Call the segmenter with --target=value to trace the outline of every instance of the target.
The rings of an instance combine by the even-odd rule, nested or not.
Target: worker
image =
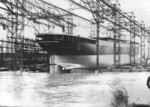
[[[150,90],[150,75],[147,80],[147,86]]]

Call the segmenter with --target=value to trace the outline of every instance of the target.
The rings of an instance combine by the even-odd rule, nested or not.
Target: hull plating
[[[82,38],[70,35],[48,34],[45,35],[43,34],[36,36],[40,39],[37,41],[41,47],[51,55],[50,60],[50,64],[56,64],[67,68],[69,64],[70,67],[68,68],[95,68],[96,66],[96,55],[97,51],[96,46],[96,39]],[[99,59],[100,67],[106,67],[114,65],[114,40],[99,40]],[[126,42],[120,41],[120,52],[121,60],[120,64],[123,65],[130,64],[130,44]],[[135,50],[136,63],[139,63],[140,58],[138,57],[139,51],[139,46],[140,45],[136,44],[135,45],[134,51]]]
[[[96,55],[56,55],[54,56],[52,56],[50,59],[50,61],[52,57],[54,57],[55,60],[55,62],[54,63],[64,67],[66,67],[66,69],[77,68],[81,68],[92,69],[96,68]],[[99,57],[99,61],[100,67],[109,67],[113,65],[114,65],[114,56],[112,55],[100,55]],[[121,55],[121,65],[126,65],[130,64],[130,59],[129,55]],[[139,63],[140,61],[139,57],[136,56],[136,63]],[[70,65],[71,66],[66,66],[66,65]]]

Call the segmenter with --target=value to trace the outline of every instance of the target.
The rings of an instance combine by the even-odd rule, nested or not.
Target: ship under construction
[[[58,71],[68,70],[77,68],[84,69],[96,69],[109,67],[120,68],[125,65],[129,65],[133,67],[139,65],[145,67],[145,66],[150,58],[150,29],[145,25],[143,21],[137,21],[135,16],[133,12],[125,12],[121,10],[120,4],[118,0],[94,0],[81,0],[77,1],[73,0],[64,0],[68,6],[65,8],[58,6],[52,2],[52,3],[41,0],[1,0],[0,3],[0,24],[5,31],[6,36],[0,40],[0,66],[5,67],[12,70],[20,70],[24,69],[28,66],[34,65],[40,68],[44,65],[49,66],[49,72]],[[83,11],[88,14],[81,14],[82,10]],[[25,36],[33,36],[32,39]]]
[[[50,63],[51,68],[55,67],[55,70],[62,69],[60,70],[79,69],[95,69],[97,68],[96,63],[96,51],[97,39],[95,38],[88,38],[77,36],[70,35],[66,34],[38,34],[37,37],[37,41],[40,46],[46,51],[47,51],[49,55],[51,55],[50,61],[51,65]],[[99,61],[101,69],[103,67],[109,67],[114,65],[114,41],[117,41],[121,43],[120,49],[121,61],[121,65],[129,65],[130,63],[130,44],[128,41],[122,40],[115,40],[111,38],[100,38],[99,41],[99,55],[100,59]],[[135,59],[136,57],[136,63],[140,63],[139,50],[139,43],[135,43],[135,50],[136,54]]]

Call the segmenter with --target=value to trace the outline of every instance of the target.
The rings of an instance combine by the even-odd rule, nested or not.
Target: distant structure
[[[137,38],[141,39],[140,40],[140,49],[141,65],[144,66],[146,62],[146,58],[149,58],[150,54],[150,39],[149,37],[150,33],[150,29],[146,27],[143,21],[136,21],[135,15],[131,12],[125,12],[120,9],[120,4],[118,0],[96,0],[95,2],[92,0],[79,0],[79,2],[72,0],[68,0],[73,4],[72,6],[78,7],[83,10],[88,11],[93,16],[92,18],[86,17],[81,16],[57,6],[51,3],[46,2],[43,0],[0,0],[0,10],[1,10],[0,14],[1,18],[0,20],[0,24],[7,33],[6,38],[0,41],[0,49],[1,55],[0,57],[1,61],[5,61],[4,65],[0,65],[3,66],[7,65],[10,69],[12,65],[15,68],[20,67],[21,71],[28,62],[29,65],[28,60],[33,60],[38,63],[43,63],[39,61],[49,60],[50,55],[46,54],[38,45],[35,40],[27,39],[25,33],[25,27],[30,27],[35,30],[35,34],[42,33],[55,33],[55,28],[61,29],[63,34],[74,34],[74,30],[78,28],[84,27],[78,24],[76,20],[85,21],[89,26],[89,31],[91,31],[91,36],[95,36],[99,45],[99,38],[101,38],[101,31],[104,30],[112,34],[112,38],[115,40],[114,45],[114,67],[120,68],[120,59],[121,61],[120,52],[120,42],[116,40],[122,40],[124,37],[129,38],[130,48],[130,63],[132,66],[136,66],[135,55],[135,44]],[[99,69],[99,47],[97,44],[97,68]],[[145,42],[148,42],[148,47],[145,46]],[[148,53],[145,53],[146,48],[148,48]],[[30,55],[33,58],[29,58]],[[44,60],[40,59],[43,58]],[[90,27],[91,23],[91,29]]]

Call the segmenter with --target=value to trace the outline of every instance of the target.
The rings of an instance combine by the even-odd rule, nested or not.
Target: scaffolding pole
[[[121,61],[120,63],[121,59],[120,53],[121,55],[120,48],[120,37],[121,39],[120,30],[120,26],[118,28],[116,25],[117,21],[119,24],[120,25],[120,17],[119,15],[117,19],[117,13],[115,7],[116,9],[116,4],[114,4],[113,14],[114,22],[115,22],[113,31],[114,33],[114,67],[119,68],[120,66]]]
[[[145,33],[141,28],[141,65],[144,66],[145,64]]]
[[[130,27],[132,31],[133,29],[134,33],[131,33],[130,31],[130,65],[135,66],[135,50],[136,52],[135,47],[135,33],[136,29],[134,25],[133,25],[131,21],[130,25],[131,23]]]

